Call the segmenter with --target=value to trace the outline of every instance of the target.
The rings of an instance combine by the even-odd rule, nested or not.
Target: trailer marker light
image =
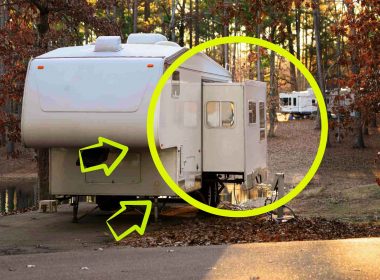
[[[149,68],[153,68],[154,66],[154,64],[147,64],[148,69]]]
[[[38,66],[37,67],[38,70],[43,70],[44,68],[44,66],[42,65],[40,65]]]

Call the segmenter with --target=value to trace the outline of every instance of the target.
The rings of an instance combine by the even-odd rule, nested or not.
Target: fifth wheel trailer
[[[187,49],[167,40],[161,34],[130,34],[125,45],[121,43],[120,37],[112,36],[99,37],[93,45],[62,48],[54,50],[31,60],[28,68],[23,103],[21,127],[22,139],[26,146],[36,148],[49,148],[50,160],[49,180],[51,194],[76,196],[85,195],[97,195],[97,202],[108,196],[156,197],[175,195],[161,178],[154,165],[149,152],[146,135],[146,119],[149,102],[156,84],[167,67]],[[232,83],[230,73],[202,52],[188,60],[176,70],[164,88],[155,112],[155,138],[161,160],[174,181],[189,193],[198,192],[205,203],[216,206],[223,182],[244,183],[247,187],[255,181],[251,179],[265,169],[267,164],[265,127],[266,89],[265,83],[254,81],[242,83]],[[110,176],[105,176],[102,170],[82,174],[78,162],[78,150],[85,146],[97,143],[99,135],[128,146],[129,150],[127,156]],[[95,154],[81,155],[96,165],[102,163],[111,164],[118,155],[118,151],[108,147],[97,149]]]

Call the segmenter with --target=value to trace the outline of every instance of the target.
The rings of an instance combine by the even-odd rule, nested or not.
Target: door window
[[[206,122],[209,127],[214,128],[220,127],[229,128],[233,127],[235,122],[235,106],[233,102],[225,101],[209,101],[206,105]]]
[[[232,102],[220,102],[221,104],[221,126],[227,128],[229,128],[233,126],[235,121],[235,112],[234,103]]]

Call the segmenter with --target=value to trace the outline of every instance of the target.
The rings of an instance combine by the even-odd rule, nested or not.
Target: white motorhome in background
[[[126,44],[121,44],[120,37],[99,37],[94,45],[62,48],[47,53],[31,60],[28,69],[24,94],[21,127],[22,139],[26,146],[37,148],[50,148],[50,192],[54,195],[96,195],[99,206],[105,209],[114,196],[145,197],[174,196],[174,194],[161,178],[154,165],[148,148],[146,134],[146,115],[151,96],[156,85],[167,66],[187,50],[157,34],[130,34]],[[161,159],[171,177],[188,193],[196,193],[207,203],[215,206],[219,200],[219,194],[227,182],[244,183],[260,170],[265,169],[267,164],[265,123],[266,107],[266,84],[261,82],[232,83],[230,73],[202,52],[188,60],[176,71],[166,85],[160,97],[155,115],[155,140]],[[97,143],[99,135],[130,147],[127,156],[108,178],[101,170],[83,174],[78,165],[78,148]],[[105,146],[82,156],[84,161],[95,165],[103,163],[110,165],[118,155],[118,151]]]
[[[310,87],[305,91],[294,91],[290,93],[279,93],[280,109],[280,113],[285,113],[297,115],[309,115],[317,111],[317,101],[313,91]]]

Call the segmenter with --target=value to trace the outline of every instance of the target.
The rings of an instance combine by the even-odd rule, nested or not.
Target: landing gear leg
[[[219,196],[218,183],[218,179],[216,175],[212,174],[208,175],[204,175],[203,179],[202,180],[202,191],[204,192],[206,200],[207,200],[207,204],[213,207],[217,207],[220,201]]]
[[[158,201],[158,197],[154,197],[154,222],[156,223],[158,222],[159,212]]]
[[[73,218],[72,222],[74,223],[78,223],[78,217],[79,201],[79,196],[73,196],[72,198],[73,214]]]

